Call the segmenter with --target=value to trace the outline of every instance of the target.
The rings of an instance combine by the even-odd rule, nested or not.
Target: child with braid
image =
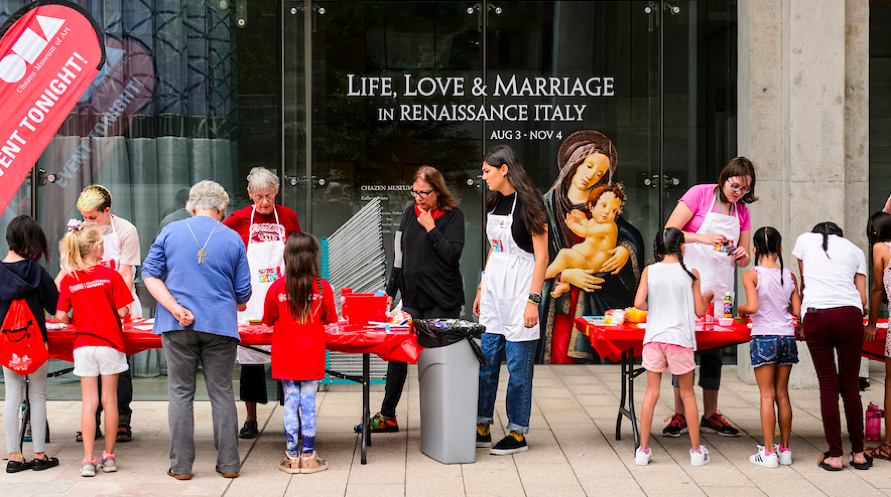
[[[743,274],[742,279],[746,294],[746,303],[738,308],[740,315],[750,314],[753,324],[750,343],[750,356],[760,393],[760,408],[764,445],[758,447],[758,453],[750,457],[750,462],[763,467],[776,468],[780,464],[789,465],[793,462],[789,447],[791,430],[792,410],[788,392],[788,382],[792,365],[798,363],[798,357],[792,315],[799,316],[801,304],[795,276],[783,266],[781,236],[774,227],[762,227],[755,232],[753,239],[756,266]],[[774,444],[774,431],[778,421],[780,429],[780,444]]]
[[[710,290],[705,296],[701,295],[699,276],[696,269],[688,270],[683,262],[684,234],[678,228],[666,228],[657,235],[654,245],[654,253],[662,260],[644,269],[635,299],[635,307],[644,310],[649,310],[642,352],[642,365],[647,371],[647,387],[641,410],[641,443],[635,454],[635,463],[640,466],[647,465],[651,458],[651,451],[648,444],[655,406],[658,400],[662,372],[668,369],[680,379],[680,391],[688,421],[691,444],[690,457],[692,466],[704,466],[710,462],[708,450],[700,442],[698,422],[699,418],[693,386],[693,372],[695,368],[694,352],[696,348],[695,331],[695,316],[705,316],[706,304],[714,295]]]
[[[286,473],[315,473],[328,468],[327,462],[313,450],[316,427],[315,400],[319,382],[325,375],[325,340],[324,325],[338,320],[331,285],[320,277],[320,243],[314,236],[303,232],[294,232],[287,239],[284,251],[285,277],[277,280],[269,289],[265,300],[263,324],[274,326],[271,351],[272,377],[282,380],[285,401],[284,426],[286,437],[286,455],[279,468]],[[302,449],[297,445],[302,429]]]

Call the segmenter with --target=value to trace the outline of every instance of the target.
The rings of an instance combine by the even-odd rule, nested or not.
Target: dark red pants
[[[844,404],[848,430],[853,452],[862,452],[864,448],[864,437],[863,412],[859,387],[859,374],[860,360],[863,344],[864,330],[861,311],[854,307],[841,307],[807,312],[803,322],[804,336],[811,354],[819,382],[822,420],[831,458],[843,456],[838,398],[841,393]],[[833,352],[837,355],[838,362],[837,366]]]

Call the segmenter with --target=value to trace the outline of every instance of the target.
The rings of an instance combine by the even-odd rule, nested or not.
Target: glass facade
[[[182,191],[201,179],[212,178],[228,189],[233,210],[249,204],[245,176],[253,166],[274,169],[283,180],[278,202],[296,210],[303,229],[326,238],[373,198],[381,198],[388,265],[392,262],[393,233],[410,198],[407,182],[420,165],[431,165],[443,172],[465,215],[467,239],[461,262],[465,283],[465,317],[469,317],[486,247],[483,232],[485,185],[480,178],[481,155],[490,147],[504,142],[515,149],[542,194],[549,190],[560,172],[556,157],[563,140],[578,130],[599,130],[613,141],[619,158],[614,180],[624,184],[627,197],[622,216],[642,234],[645,260],[652,257],[651,240],[682,194],[693,184],[714,181],[723,163],[736,155],[736,1],[292,1],[80,0],[104,32],[109,61],[38,162],[38,169],[59,174],[57,182],[33,189],[26,183],[2,216],[1,226],[17,214],[34,211],[55,249],[69,218],[80,216],[74,204],[82,187],[96,182],[109,188],[114,197],[112,213],[129,220],[138,228],[143,258],[165,216],[183,207]],[[164,373],[162,357],[151,351],[136,357],[136,376]],[[123,111],[110,112],[108,98],[127,89],[138,94]],[[0,1],[0,23],[25,2]],[[143,305],[150,316],[154,302],[137,279]],[[57,249],[50,272],[57,271]]]

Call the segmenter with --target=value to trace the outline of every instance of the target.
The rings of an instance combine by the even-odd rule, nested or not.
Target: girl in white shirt
[[[641,310],[649,310],[642,354],[642,365],[647,371],[647,388],[641,410],[641,444],[635,453],[635,464],[646,466],[652,457],[648,444],[655,406],[658,400],[662,372],[668,369],[679,378],[681,396],[688,419],[691,444],[690,457],[692,466],[702,466],[710,462],[707,449],[699,444],[699,418],[693,386],[695,338],[694,315],[700,317],[705,315],[707,301],[713,296],[710,290],[704,299],[701,294],[699,276],[696,269],[688,270],[683,262],[684,234],[678,228],[666,228],[658,234],[654,244],[654,252],[662,261],[644,268],[634,305]]]
[[[818,465],[826,471],[841,471],[843,464],[843,453],[838,400],[840,393],[844,401],[848,431],[853,448],[848,462],[856,469],[867,470],[872,464],[872,458],[864,454],[863,410],[859,388],[859,368],[864,336],[863,312],[866,302],[866,265],[863,251],[843,236],[843,232],[834,222],[816,224],[811,233],[800,234],[791,253],[798,258],[801,278],[803,333],[812,357],[819,383],[822,418],[826,440],[830,449],[818,459]],[[838,358],[837,367],[834,355]]]

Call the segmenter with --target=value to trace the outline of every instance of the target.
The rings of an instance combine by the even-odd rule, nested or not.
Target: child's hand
[[[715,294],[713,290],[709,290],[704,294],[702,295],[703,299],[706,304],[714,299]]]
[[[477,292],[473,305],[473,314],[477,316],[478,318],[480,315],[480,291],[478,288]]]
[[[524,325],[527,329],[533,327],[538,324],[538,319],[539,313],[537,305],[531,303],[527,303],[524,314]]]

